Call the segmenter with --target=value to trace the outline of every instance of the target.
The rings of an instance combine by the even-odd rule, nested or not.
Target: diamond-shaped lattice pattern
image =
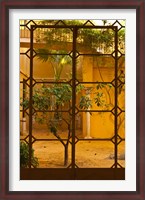
[[[122,139],[118,134],[117,136],[117,146],[121,141],[122,143]],[[113,136],[111,140],[115,145],[115,136]]]
[[[76,58],[80,56],[79,52],[77,50],[76,53]]]
[[[71,78],[68,82],[69,85],[72,86],[72,80]]]
[[[79,139],[76,135],[75,138],[75,145],[79,140]],[[69,141],[70,144],[72,144],[72,136],[70,136]]]
[[[125,83],[123,82],[122,82],[118,77],[117,82],[117,87],[121,87],[119,86]],[[115,88],[115,79],[113,79],[111,83]]]
[[[34,115],[36,111],[32,106],[32,115]]]
[[[123,168],[118,162],[117,164],[117,168]],[[111,168],[115,168],[115,162],[111,167]]]
[[[77,107],[75,107],[75,115],[79,113],[79,111]],[[69,114],[72,115],[73,115],[72,110],[72,108],[69,109]]]
[[[119,59],[122,55],[122,54],[118,49],[117,54],[117,58]],[[116,52],[114,50],[113,53],[111,55],[114,59],[116,56]]]
[[[27,108],[26,107],[23,111],[29,116],[30,116],[29,109],[29,102]],[[32,106],[32,115],[34,115],[36,111]]]
[[[88,20],[82,25],[85,26],[96,26],[89,20]]]
[[[54,24],[57,25],[62,25],[67,26],[64,21],[60,20],[59,20]]]
[[[28,104],[28,108],[23,111],[25,111],[25,115],[26,113],[29,117],[29,106]]]
[[[79,80],[75,79],[75,84],[76,86],[80,83]],[[72,86],[72,79],[68,81],[68,83],[71,87]]]
[[[75,83],[76,87],[79,83],[79,82],[76,78]]]
[[[29,135],[27,135],[24,139],[24,140],[28,145],[29,143]],[[33,135],[32,138],[32,145],[36,140],[36,139]]]
[[[122,109],[121,108],[117,106],[117,116],[118,116],[122,113]],[[111,112],[114,116],[116,114],[115,111],[115,106],[111,111]]]
[[[118,82],[117,87],[119,87],[124,84],[120,79],[116,80],[118,81],[117,84]]]
[[[86,20],[82,27],[78,28],[78,34],[79,32],[77,39],[78,43],[74,43],[76,47],[78,51],[71,49],[66,55],[72,59],[74,63],[77,62],[77,58],[86,55],[85,52],[83,54],[81,49],[79,52],[79,48],[81,45],[81,41],[83,44],[83,38],[81,34],[82,29],[95,29],[94,26],[95,26],[92,21],[88,20]],[[67,124],[65,125],[67,126],[71,136],[72,134],[72,129],[76,128],[71,126],[75,124],[75,120],[73,115],[77,115],[80,111],[81,113],[83,111],[76,107],[75,101],[74,101],[70,103],[72,107],[69,107],[67,111],[69,116],[67,117],[69,118],[73,117],[71,125],[68,119],[68,121],[64,120],[62,121]],[[118,76],[120,73],[118,68],[116,70],[115,79],[108,83],[111,84],[116,88],[114,88],[116,97],[119,97],[118,96],[117,92],[118,88],[124,84],[124,82],[123,78]],[[108,141],[111,141],[111,145],[117,147],[121,143],[122,145],[124,139],[120,135],[116,134],[120,131],[116,130],[115,131],[115,135]],[[113,109],[113,107],[109,110],[109,114],[110,112],[114,115],[113,119],[118,117],[123,112],[124,112],[122,107],[122,109],[116,105],[119,102],[115,102],[115,106]],[[37,80],[33,79],[33,75],[31,74],[32,76],[28,78],[25,83],[28,87],[29,85],[29,90],[28,92],[30,96],[31,94],[32,95],[30,91],[32,91],[34,85],[38,83]],[[35,108],[34,105],[36,104],[31,102],[31,104],[32,105],[28,105],[28,108],[24,110],[29,116],[32,120],[32,116],[38,111],[36,106]],[[111,49],[111,56],[113,61],[113,65],[114,65],[114,61],[122,57],[123,62],[124,60],[123,55],[120,51],[115,48],[115,51]],[[122,168],[122,166],[117,162],[118,156],[118,151],[116,147],[114,153],[114,148],[113,151],[113,162],[115,162],[115,164],[112,163],[112,168]],[[72,79],[67,82],[71,87],[73,90],[80,84],[84,82],[80,80],[80,81],[76,79],[74,75]],[[27,51],[22,54],[25,54],[25,58],[28,57],[31,61],[36,55],[37,57],[37,53],[38,52],[33,49],[28,49]],[[38,139],[31,135],[27,135],[23,140],[28,144],[30,149],[31,144],[35,143]],[[32,32],[37,28],[38,28],[37,24],[32,20],[31,20],[25,24],[25,27]],[[56,21],[55,19],[55,24],[53,27],[54,29],[63,27],[64,29],[68,28],[66,23],[61,20]],[[77,145],[80,141],[79,136],[78,137],[74,135],[72,140],[72,135],[69,139],[69,143],[73,145]],[[116,20],[113,24],[113,30],[120,30],[123,26]],[[73,163],[69,165],[69,168],[72,164],[72,166],[77,168],[78,167],[75,163],[75,157],[72,159]],[[33,125],[30,119],[30,134],[32,134],[32,129]],[[91,140],[93,141],[94,140],[98,141],[100,139],[96,138]],[[34,29],[32,30],[30,25],[34,25]],[[62,112],[66,112],[65,108],[62,108]],[[96,54],[96,53],[92,54],[93,59]],[[115,128],[117,129],[116,120],[115,122]],[[59,52],[55,54],[59,56]],[[76,98],[74,94],[73,100]],[[48,81],[48,86],[51,82]],[[31,101],[33,97],[31,96],[30,97]],[[49,55],[51,56],[54,54],[52,53]],[[107,28],[103,27],[102,30]],[[116,29],[116,26],[118,26],[118,29]],[[73,40],[73,42],[76,42],[76,40]],[[116,101],[117,98],[115,98],[114,102],[115,101]],[[89,112],[89,110],[88,110],[84,112]],[[105,113],[105,109],[104,111],[100,111]],[[30,142],[30,136],[32,141]],[[76,144],[72,144],[73,141]],[[116,42],[114,40],[113,44]],[[117,46],[117,43],[114,45]],[[87,96],[87,92],[86,90],[86,94]],[[74,150],[74,154],[75,156],[75,152]],[[74,30],[73,27],[72,30]],[[98,112],[98,110],[95,111]],[[33,164],[32,167],[34,167]],[[86,26],[91,26],[89,27]],[[87,54],[90,56],[88,53]],[[77,130],[76,133],[77,135]],[[66,138],[65,141],[66,143]]]
[[[75,58],[79,57],[80,55],[81,54],[77,51],[76,50]],[[73,57],[73,51],[72,51],[68,54],[72,59]]]
[[[125,26],[121,26],[123,25],[117,20],[111,25],[114,26],[118,26],[118,31],[123,27]]]
[[[75,145],[79,140],[77,136],[76,135],[75,138]]]
[[[115,79],[113,79],[111,83],[115,88]]]
[[[33,20],[31,20],[29,21],[24,25],[30,30],[31,25],[37,25]]]
[[[28,49],[25,53],[25,54],[30,60],[30,49]],[[35,50],[34,49],[33,52],[33,59],[37,54]]]
[[[24,82],[26,83],[29,88],[30,86],[30,77]],[[36,84],[36,80],[32,78],[32,87]]]
[[[72,51],[68,54],[72,59],[73,55],[73,52]]]

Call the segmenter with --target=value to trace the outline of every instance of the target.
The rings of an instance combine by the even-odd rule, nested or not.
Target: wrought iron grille
[[[21,103],[20,110],[23,121],[21,118],[22,126],[24,126],[25,119],[27,124],[26,133],[21,135],[21,141],[25,142],[28,146],[28,164],[27,168],[31,173],[35,172],[35,164],[32,160],[34,148],[37,157],[37,143],[45,142],[40,151],[47,148],[47,151],[50,157],[52,152],[49,153],[49,147],[52,143],[55,149],[55,145],[61,145],[64,160],[62,165],[54,165],[48,161],[48,166],[38,166],[37,172],[41,174],[41,168],[47,169],[48,179],[52,171],[60,173],[64,175],[64,179],[102,179],[94,173],[98,170],[112,169],[111,173],[120,173],[119,168],[122,174],[120,178],[116,175],[110,178],[105,179],[124,179],[124,172],[125,164],[123,160],[125,159],[125,154],[121,155],[123,158],[120,157],[119,148],[121,143],[124,147],[125,137],[124,128],[122,128],[123,133],[120,133],[120,126],[124,126],[125,111],[124,100],[125,74],[123,65],[125,54],[125,44],[120,33],[126,28],[118,20],[114,21],[108,25],[96,25],[96,22],[92,20],[84,20],[80,23],[76,23],[68,20],[48,20],[44,21],[25,20],[20,26],[22,37],[26,37],[20,39],[20,56],[23,61],[20,62],[21,67],[26,73],[21,72],[23,78],[20,82],[21,94]],[[99,162],[93,162],[97,157],[99,149],[103,148],[107,150],[111,146],[112,152],[109,156],[109,161],[104,157],[104,165],[99,166]],[[95,123],[99,126],[98,122],[101,118],[101,115],[105,117],[102,127],[104,126],[105,136],[97,137],[97,126],[94,130],[93,136],[90,135],[90,124],[95,127]],[[111,74],[105,74],[105,79],[101,74],[99,65],[103,66],[108,71],[111,64]],[[79,149],[83,149],[84,157],[89,148],[92,153],[89,158],[79,157]],[[21,171],[22,179],[36,179],[25,176],[26,174]],[[43,128],[49,130],[47,135],[43,136]],[[111,116],[112,125],[105,125]],[[36,129],[41,126],[40,134],[38,137]],[[41,62],[48,63],[48,67],[42,67]],[[70,173],[69,178],[65,178],[64,173]],[[49,179],[59,179],[55,174]],[[111,129],[112,133],[107,135],[108,129]],[[44,123],[44,125],[38,125],[38,121]],[[120,103],[120,93],[123,99]],[[89,164],[84,165],[87,159]],[[85,148],[83,146],[84,142],[87,144]],[[65,170],[58,171],[61,167]],[[52,67],[54,71],[49,70]],[[92,74],[90,78],[90,70]],[[80,163],[83,159],[83,164]]]

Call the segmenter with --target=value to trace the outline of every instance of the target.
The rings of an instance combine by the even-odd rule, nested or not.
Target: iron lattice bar
[[[33,94],[33,29],[31,26],[30,35],[30,87],[29,92],[30,90],[29,99],[29,168],[33,167],[32,166],[31,162],[32,158],[32,127],[33,129],[32,125],[33,109],[32,111],[33,103],[33,98],[32,100]]]
[[[118,107],[118,58],[117,60],[118,56],[118,31],[116,26],[115,29],[115,119],[114,123],[115,139],[115,145],[114,143],[115,147],[115,168],[117,168],[118,158],[117,159],[118,155],[118,146],[117,142],[118,130],[118,115],[117,111]]]
[[[52,110],[48,109],[48,110],[37,109],[33,107],[33,92],[35,84],[47,84],[54,85],[63,84],[61,85],[67,84],[71,86],[72,98],[72,103],[69,109],[57,110],[58,114],[59,113],[68,113],[69,116],[71,116],[71,121],[72,127],[71,131],[72,135],[69,138],[69,143],[71,146],[71,162],[68,167],[71,168],[73,173],[73,177],[76,177],[76,168],[79,168],[79,166],[76,162],[76,144],[80,141],[105,141],[112,142],[114,146],[114,163],[111,168],[115,168],[115,171],[118,167],[122,167],[118,162],[118,146],[120,142],[125,141],[125,138],[120,137],[118,134],[118,116],[126,111],[118,106],[118,80],[122,84],[126,84],[118,79],[118,68],[119,58],[124,55],[122,52],[120,57],[118,57],[118,52],[121,53],[118,49],[118,32],[119,31],[116,25],[108,26],[93,26],[67,25],[58,25],[60,24],[52,25],[38,25],[36,24],[31,26],[29,30],[30,34],[30,48],[27,52],[30,50],[30,56],[27,55],[27,53],[20,53],[20,55],[27,56],[30,61],[30,70],[29,68],[30,77],[26,80],[19,83],[23,83],[23,87],[28,86],[29,88],[29,104],[28,108],[24,109],[24,106],[21,111],[24,117],[26,112],[28,114],[29,120],[29,131],[28,135],[29,153],[29,168],[32,168],[31,157],[32,159],[32,146],[34,142],[47,141],[58,141],[58,139],[36,138],[33,135],[33,115],[38,112],[38,113],[42,112],[49,113],[54,113],[56,110]],[[45,55],[54,55],[58,56],[63,55],[68,55],[72,60],[72,79],[68,80],[61,80],[57,82],[49,80],[41,80],[34,79],[33,69],[34,67],[33,58],[34,60],[34,31],[38,28],[53,29],[69,28],[72,32],[73,36],[72,37],[72,48],[68,54],[54,53],[49,53]],[[79,113],[111,113],[114,117],[114,136],[110,138],[97,138],[86,139],[77,137],[76,124],[76,115]],[[109,84],[113,86],[114,92],[114,106],[111,110],[103,109],[86,109],[80,110],[82,109],[77,108],[76,101],[76,87],[80,84],[93,84],[91,85],[100,84]],[[115,61],[115,67],[114,78],[111,82],[107,81],[82,81],[82,79],[77,80],[76,76],[77,66],[77,60],[79,56],[108,56],[112,57]],[[77,47],[77,35],[79,29],[112,29],[114,32],[114,50],[111,54],[84,53],[78,52]],[[67,138],[61,138],[63,142],[67,142]],[[26,23],[26,25],[19,25],[28,28]],[[25,138],[20,140],[22,140],[27,142]],[[29,114],[25,111],[29,110]],[[23,94],[23,98],[25,98],[24,93]],[[42,53],[36,53],[38,55]],[[118,114],[118,110],[121,112]],[[118,138],[121,140],[118,142]]]
[[[76,44],[77,34],[77,30],[76,26],[73,30],[73,50],[72,65],[73,69],[72,70],[72,167],[74,170],[75,166],[75,114],[76,110],[75,112],[76,96]]]

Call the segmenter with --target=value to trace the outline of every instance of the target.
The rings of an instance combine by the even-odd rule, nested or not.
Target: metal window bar
[[[32,146],[35,141],[55,141],[58,139],[34,139],[32,132],[33,124],[32,126],[33,114],[33,99],[32,101],[34,83],[32,82],[34,81],[33,74],[33,64],[34,54],[33,56],[34,49],[33,45],[34,35],[34,31],[38,28],[48,29],[49,28],[54,28],[58,29],[63,28],[68,28],[72,30],[73,34],[73,39],[72,60],[72,111],[72,141],[70,142],[72,146],[72,159],[70,167],[74,170],[77,166],[78,167],[75,162],[75,147],[76,143],[75,139],[76,139],[75,129],[76,107],[76,58],[77,60],[76,52],[77,52],[76,48],[77,30],[81,28],[89,29],[93,28],[102,29],[112,29],[115,33],[115,57],[114,55],[115,63],[115,72],[114,76],[115,76],[114,86],[115,90],[114,95],[115,102],[114,111],[115,120],[114,121],[114,158],[115,164],[111,167],[114,168],[122,167],[118,162],[118,132],[117,128],[118,124],[118,75],[118,31],[117,26],[87,26],[55,25],[40,25],[34,24],[36,25],[31,25],[30,32],[30,74],[29,81],[30,79],[29,88],[29,137],[28,135],[29,141],[29,168],[33,167],[31,162],[32,152]],[[99,139],[101,138],[91,139],[83,139],[77,138],[77,142],[85,140],[86,141],[112,141],[112,138],[108,139],[108,138]],[[99,110],[91,110],[91,112],[109,112],[111,111]],[[87,84],[90,83],[94,84],[96,82],[86,82],[80,81],[79,83]],[[82,53],[79,55],[89,55],[94,56],[94,54],[88,54]],[[82,110],[84,111],[79,110],[79,112],[89,112],[89,110]],[[36,83],[42,83],[43,81],[39,81],[35,80]],[[45,82],[44,80],[45,83],[56,83],[52,81]],[[125,138],[121,138],[121,142],[125,140]],[[69,112],[63,110],[60,112]],[[41,110],[37,110],[37,112],[41,112]],[[49,109],[47,112],[51,112]],[[122,112],[126,112],[123,109]],[[98,82],[96,83],[100,83],[102,82]],[[26,141],[26,137],[24,140]],[[64,141],[67,139],[63,139]],[[106,54],[109,55],[111,54]],[[62,83],[64,82],[59,82]],[[67,83],[66,81],[65,84]],[[109,83],[111,82],[106,82]],[[75,174],[75,169],[74,172]]]

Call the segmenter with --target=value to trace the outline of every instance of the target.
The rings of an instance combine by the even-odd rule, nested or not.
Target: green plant
[[[80,109],[84,109],[85,110],[90,108],[91,106],[92,108],[92,102],[89,97],[85,95],[86,96],[81,96],[80,98],[79,107]]]
[[[20,144],[20,167],[26,168],[29,167],[29,145],[25,142],[21,141]],[[31,154],[31,163],[33,166],[34,167],[38,167],[39,163],[38,162],[38,158],[34,156],[34,149],[32,149]]]
[[[77,43],[83,46],[87,47],[91,50],[100,51],[103,53],[112,53],[114,46],[114,37],[115,35],[113,30],[111,29],[106,29],[105,26],[111,25],[111,23],[106,20],[102,20],[104,25],[104,28],[102,30],[93,28],[91,29],[86,28],[88,23],[90,26],[90,22],[95,24],[96,26],[97,24],[97,20],[95,23],[92,19],[91,21],[87,23],[87,20],[65,20],[61,21],[55,20],[43,20],[38,22],[38,24],[47,25],[47,24],[52,25],[56,25],[54,24],[60,25],[64,25],[64,23],[67,25],[72,25],[72,26],[76,25],[85,27],[78,29],[78,32]],[[40,29],[37,34],[37,42],[45,42],[45,44],[51,46],[49,45],[59,44],[72,42],[72,33],[70,29],[68,28],[50,28],[45,30]],[[118,48],[123,54],[125,49],[125,47],[124,49],[125,39],[125,29],[123,28],[118,31]],[[124,25],[124,21],[119,20],[119,22],[123,27]],[[67,49],[67,45],[63,45],[63,49]],[[43,50],[44,49],[40,50],[43,51]],[[83,25],[86,24],[85,26]]]
[[[51,64],[54,74],[54,80],[56,81],[60,80],[60,79],[64,66],[70,66],[70,65],[72,61],[71,57],[68,54],[67,56],[67,52],[63,50],[49,50],[49,46],[47,49],[47,47],[44,49],[35,49],[36,53],[37,53],[37,57],[40,61],[45,62],[49,62]]]
[[[35,116],[35,120],[39,123],[43,123],[47,124],[48,128],[53,135],[61,142],[64,147],[65,151],[64,165],[67,165],[68,157],[68,148],[71,131],[71,118],[70,114],[67,119],[62,115],[61,111],[67,106],[69,110],[71,106],[72,94],[72,88],[70,84],[63,82],[65,83],[59,83],[64,66],[69,65],[71,64],[71,60],[69,56],[66,55],[66,52],[62,51],[50,51],[46,49],[42,50],[43,49],[37,49],[36,52],[38,53],[37,58],[43,62],[50,62],[54,72],[54,84],[44,84],[40,87],[39,88],[35,88],[33,94],[32,98],[33,104],[34,109],[37,110],[41,111],[41,114],[36,112],[34,116]],[[62,122],[66,123],[68,130],[67,138],[66,142],[63,141],[61,137],[62,136],[58,134],[59,125],[60,126]],[[21,101],[20,105],[26,110],[29,106],[29,98],[24,98],[26,99],[21,99]],[[76,94],[81,93],[84,88],[84,86],[80,84],[76,86]],[[47,112],[46,111],[50,110],[54,112],[50,112],[52,113]],[[87,107],[87,103],[82,106]],[[51,52],[51,56],[47,55]]]
[[[33,107],[36,111],[41,109],[41,115],[36,112],[35,117],[36,121],[40,123],[46,123],[50,131],[63,145],[65,149],[65,157],[64,164],[67,165],[68,155],[68,150],[69,140],[71,132],[71,116],[67,119],[62,115],[61,111],[63,111],[67,106],[69,110],[71,106],[72,94],[72,88],[70,84],[65,83],[58,83],[62,81],[61,76],[64,66],[70,67],[72,63],[72,55],[68,51],[64,42],[68,42],[66,39],[71,31],[70,29],[53,28],[51,29],[47,29],[39,31],[43,36],[41,37],[41,41],[36,41],[45,43],[45,49],[35,49],[37,58],[43,62],[48,62],[52,67],[54,74],[54,84],[43,84],[43,86],[35,89],[32,97],[33,103]],[[105,48],[104,52],[112,52],[111,48],[114,43],[114,31],[104,28],[103,30],[99,30],[83,28],[78,30],[78,35],[77,42],[80,44],[89,46],[91,48]],[[108,95],[110,104],[111,106],[110,90],[112,86],[111,84],[99,83],[95,89],[96,91],[93,99],[82,93],[84,86],[80,84],[76,86],[76,94],[80,94],[79,108],[85,110],[91,108],[94,102],[98,107],[102,107],[108,109],[109,105],[106,102],[106,95],[100,90],[104,89]],[[68,127],[68,131],[66,143],[57,132],[62,121],[66,123]],[[22,98],[21,104],[25,109],[29,107],[29,99],[25,97],[24,101]],[[52,50],[50,46],[51,44],[55,46],[55,42],[59,42],[59,46],[64,50]],[[83,22],[71,20],[64,23],[77,25],[81,25],[85,22]],[[121,42],[124,41],[124,30],[118,32],[119,37]],[[106,20],[103,25],[107,24]],[[45,112],[49,110],[53,112]],[[51,23],[48,19],[48,24]],[[47,21],[42,23],[46,24]],[[71,73],[71,67],[69,71]],[[104,80],[101,81],[104,82]]]

